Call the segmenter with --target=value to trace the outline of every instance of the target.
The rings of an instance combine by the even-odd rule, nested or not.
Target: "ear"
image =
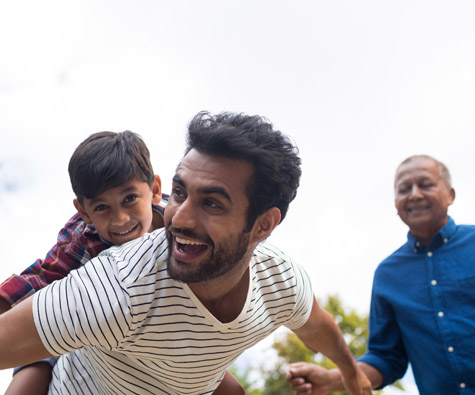
[[[162,197],[161,194],[161,180],[159,176],[157,175],[154,176],[154,181],[152,187],[152,192],[153,194],[152,199],[152,203],[156,205],[158,205],[160,202]]]
[[[456,195],[454,188],[450,188],[449,195],[449,205],[450,205],[454,202]]]
[[[258,242],[268,237],[274,229],[280,222],[281,216],[280,210],[276,207],[272,207],[258,217],[255,222],[251,232],[252,233],[251,240],[254,242]]]
[[[92,224],[92,221],[88,215],[83,205],[76,199],[74,199],[73,202],[74,206],[83,220],[86,224]]]

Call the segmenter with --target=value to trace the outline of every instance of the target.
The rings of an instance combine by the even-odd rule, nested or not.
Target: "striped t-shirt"
[[[300,327],[307,321],[312,306],[313,296],[308,275],[285,254],[267,243],[259,244],[250,263],[250,285],[245,305],[236,319],[228,323],[220,323],[203,305],[186,284],[175,281],[168,276],[166,265],[168,243],[164,230],[157,230],[139,239],[105,251],[66,278],[55,282],[35,294],[33,308],[36,327],[46,348],[54,355],[62,355],[54,369],[49,393],[90,394],[211,394],[221,381],[227,367],[245,350],[267,336],[282,324],[293,330]]]

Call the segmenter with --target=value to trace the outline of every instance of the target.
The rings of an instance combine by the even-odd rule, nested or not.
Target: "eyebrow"
[[[134,186],[130,186],[118,192],[121,194],[125,194],[137,191],[137,188]],[[98,197],[91,199],[89,202],[90,205],[93,205],[99,202],[101,202],[104,200],[101,198]]]
[[[204,194],[216,194],[220,195],[226,199],[230,202],[232,202],[232,200],[230,196],[224,188],[217,186],[212,186],[208,187],[199,188],[197,193]],[[173,182],[174,182],[180,185],[186,189],[186,183],[177,175],[176,174],[173,178]]]

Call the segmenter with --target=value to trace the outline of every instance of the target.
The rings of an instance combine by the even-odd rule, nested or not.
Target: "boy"
[[[13,275],[0,286],[0,314],[43,287],[58,279],[65,277],[70,271],[78,268],[110,246],[122,244],[142,236],[147,232],[163,227],[163,212],[168,196],[161,194],[161,182],[159,176],[154,174],[148,149],[142,139],[137,135],[129,131],[120,133],[102,132],[91,135],[79,145],[71,157],[68,169],[73,190],[76,196],[73,202],[77,212],[59,233],[57,243],[49,252],[44,260],[39,259],[20,275]],[[27,366],[17,371],[8,389],[6,394],[37,393],[46,393],[51,376],[51,367],[55,363],[49,360]],[[242,389],[232,376],[227,373],[222,385],[215,393],[222,389],[224,393],[241,393]]]

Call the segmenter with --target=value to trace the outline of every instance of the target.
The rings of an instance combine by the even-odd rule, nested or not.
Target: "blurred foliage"
[[[262,376],[264,380],[263,388],[259,388],[257,383],[250,380],[250,370],[240,374],[233,368],[232,372],[235,376],[242,384],[247,394],[254,395],[292,395],[294,394],[285,378],[285,371],[287,366],[292,363],[299,362],[304,362],[315,363],[327,369],[332,369],[337,367],[332,361],[322,354],[315,354],[306,348],[299,338],[292,332],[288,332],[275,339],[273,345],[278,357],[275,364],[272,369],[261,368]],[[330,295],[322,305],[334,318],[343,334],[345,340],[355,358],[362,356],[367,351],[368,325],[368,316],[361,316],[357,314],[355,310],[346,308],[342,304],[341,299],[336,295]],[[399,382],[394,385],[403,391],[402,385]],[[383,391],[375,391],[374,394],[379,394]]]

